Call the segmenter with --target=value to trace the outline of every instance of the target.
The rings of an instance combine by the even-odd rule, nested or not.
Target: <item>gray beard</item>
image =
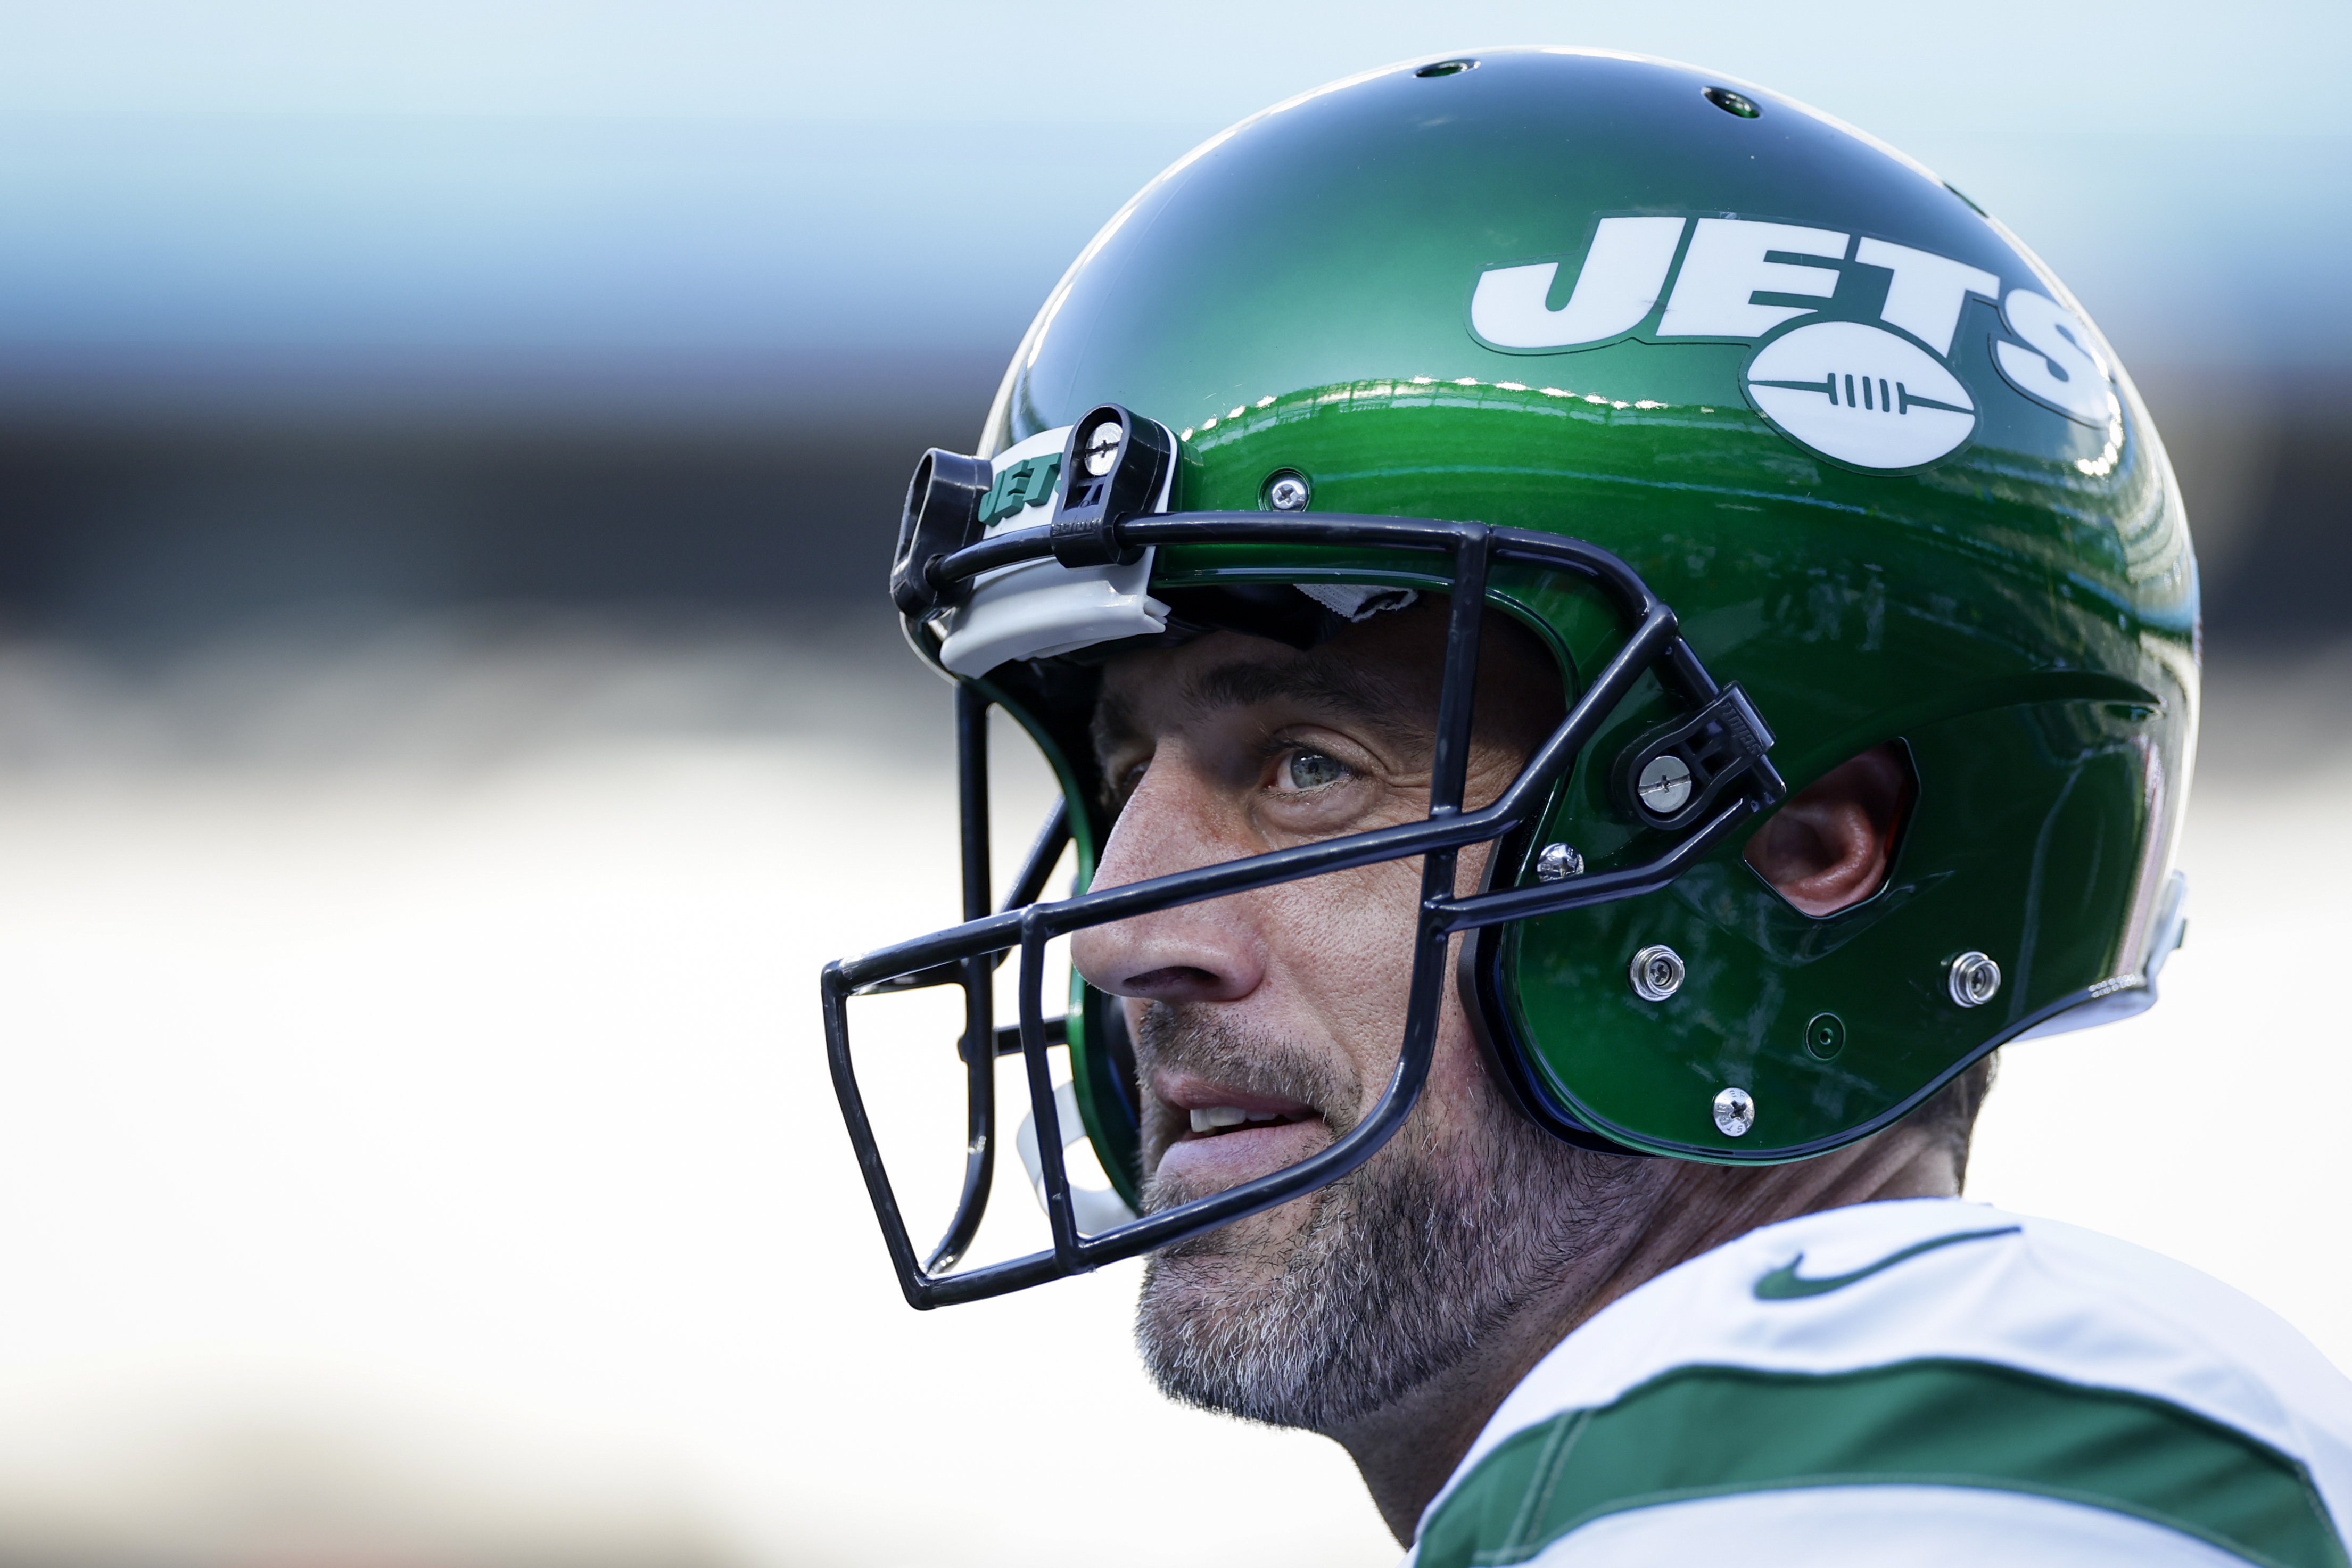
[[[1438,1130],[1426,1094],[1390,1143],[1354,1173],[1303,1199],[1306,1218],[1286,1238],[1255,1241],[1227,1226],[1150,1257],[1137,1314],[1138,1349],[1160,1389],[1172,1400],[1273,1426],[1330,1432],[1387,1407],[1454,1367],[1623,1226],[1656,1184],[1655,1162],[1583,1152],[1553,1139],[1512,1110],[1481,1073],[1468,1117],[1451,1132]],[[1245,1037],[1207,1010],[1152,1006],[1138,1034],[1139,1062],[1180,1061],[1196,1068],[1247,1062],[1253,1079],[1301,1085],[1328,1075],[1320,1063],[1282,1042]],[[1155,1175],[1145,1186],[1146,1210],[1162,1209],[1200,1194],[1166,1190]],[[1309,1101],[1329,1108],[1359,1104],[1353,1087],[1323,1083]]]

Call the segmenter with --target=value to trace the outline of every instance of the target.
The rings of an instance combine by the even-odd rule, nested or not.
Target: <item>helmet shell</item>
[[[1795,790],[1871,745],[1901,742],[1919,786],[1884,889],[1859,906],[1818,921],[1787,905],[1727,845],[1662,893],[1487,932],[1465,973],[1500,1078],[1547,1126],[1653,1152],[1736,1162],[1803,1158],[1887,1124],[1995,1045],[2069,1009],[2142,983],[2193,755],[2198,686],[2197,574],[2176,482],[2138,395],[2074,299],[2007,230],[1916,163],[1800,103],[1670,63],[1570,49],[1507,49],[1441,75],[1402,65],[1303,94],[1208,142],[1139,194],[1087,248],[1043,308],[1009,369],[982,437],[988,454],[1117,402],[1179,434],[1178,510],[1265,509],[1277,477],[1302,477],[1317,510],[1474,520],[1580,536],[1622,555],[1678,614],[1685,636],[1717,679],[1741,682],[1778,736],[1774,760]],[[1612,793],[1611,761],[1675,710],[1647,685],[1601,733],[1536,830],[1497,853],[1493,883],[1531,882],[1543,844],[1570,843],[1593,869],[1658,848]],[[1444,590],[1424,562],[1254,545],[1160,551],[1153,590],[1240,583],[1391,582]],[[1574,689],[1627,629],[1579,584],[1501,570],[1489,595],[1545,638]],[[990,679],[1058,760],[1091,845],[1104,830],[1084,754],[1084,697],[1064,674],[1008,667]],[[1659,1002],[1628,984],[1634,953],[1671,946],[1687,977]],[[1952,962],[1971,952],[1995,959],[2003,982],[1981,1005],[1955,1000]],[[1730,1131],[1711,1112],[1727,1088],[1752,1097],[1754,1124]]]

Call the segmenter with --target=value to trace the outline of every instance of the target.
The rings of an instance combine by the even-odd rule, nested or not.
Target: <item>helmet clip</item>
[[[1773,736],[1739,685],[1732,684],[1690,718],[1649,732],[1619,756],[1614,779],[1619,804],[1645,826],[1662,830],[1681,829],[1707,812],[1727,786],[1755,767],[1774,743]]]
[[[1141,549],[1122,545],[1118,537],[1118,524],[1152,510],[1159,500],[1175,442],[1166,428],[1113,404],[1096,407],[1073,425],[1063,463],[1064,493],[1052,527],[1052,553],[1063,567],[1129,565],[1141,558]]]
[[[932,448],[919,461],[907,493],[889,581],[890,597],[902,615],[923,617],[952,602],[929,578],[934,563],[971,542],[979,534],[979,509],[992,482],[992,466],[986,460]]]

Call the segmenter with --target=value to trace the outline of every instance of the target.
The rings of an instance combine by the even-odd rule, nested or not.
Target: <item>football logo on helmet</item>
[[[1800,328],[1768,342],[1748,363],[1744,378],[1750,400],[1774,425],[1816,451],[1859,467],[1893,470],[1919,466],[1946,456],[1965,442],[1975,427],[1975,405],[1957,377],[1921,347],[1894,333],[1855,321],[1822,321]]]
[[[2000,278],[1974,265],[1872,237],[1750,217],[1631,215],[1599,218],[1565,303],[1549,304],[1562,264],[1554,260],[1485,268],[1475,281],[1469,306],[1469,330],[1486,347],[1515,353],[1555,353],[1595,348],[1624,339],[1757,342],[1741,379],[1750,404],[1779,430],[1803,447],[1854,468],[1890,472],[1928,465],[1959,449],[1975,431],[1979,405],[1950,363],[1962,313],[1971,297],[1998,303],[2008,339],[1996,340],[1993,356],[2003,380],[2036,403],[2095,427],[2109,422],[2109,369],[2087,327],[2065,306],[2028,288],[2003,291]],[[1870,268],[1885,279],[1875,321],[1829,314],[1843,279],[1854,268]]]

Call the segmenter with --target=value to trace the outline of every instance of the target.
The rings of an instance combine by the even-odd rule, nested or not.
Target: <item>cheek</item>
[[[1297,1021],[1339,1047],[1352,1062],[1369,1097],[1376,1097],[1396,1056],[1411,995],[1412,947],[1421,880],[1418,858],[1363,868],[1267,890],[1266,929],[1283,933],[1270,956],[1268,980],[1304,1016]],[[1452,991],[1450,964],[1445,989]]]
[[[1464,1147],[1463,1137],[1477,1121],[1499,1106],[1487,1078],[1487,1070],[1454,987],[1449,985],[1429,1085],[1423,1099],[1441,1140],[1455,1147]]]

